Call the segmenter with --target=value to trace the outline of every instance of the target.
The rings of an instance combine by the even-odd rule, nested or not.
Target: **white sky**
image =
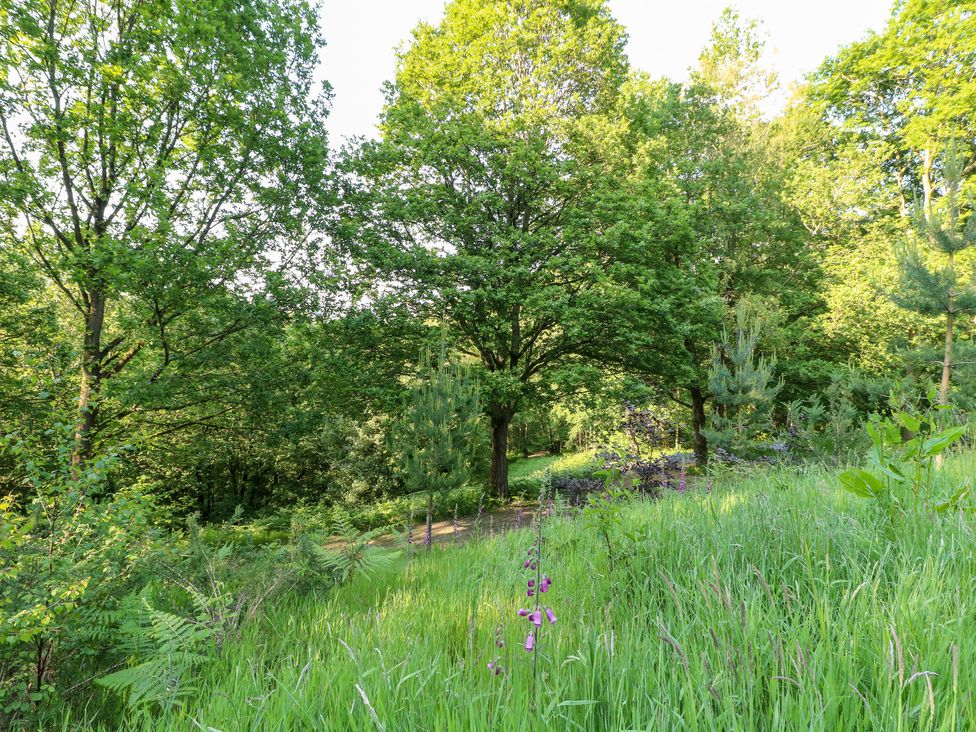
[[[656,76],[684,80],[708,39],[712,24],[726,5],[733,4],[744,18],[762,19],[774,55],[772,63],[785,87],[817,68],[823,59],[841,47],[863,37],[869,29],[880,30],[889,16],[894,0],[663,0],[610,0],[611,11],[629,32],[628,54],[633,66]],[[327,126],[334,146],[353,135],[375,135],[375,123],[383,101],[380,85],[394,75],[394,49],[409,38],[411,29],[421,20],[436,23],[441,17],[446,0],[322,0],[321,25],[327,43],[318,73],[332,84],[335,97]]]

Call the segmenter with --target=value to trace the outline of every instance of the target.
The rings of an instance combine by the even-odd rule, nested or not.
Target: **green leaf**
[[[945,451],[947,448],[966,434],[967,430],[967,426],[959,426],[947,430],[925,441],[922,450],[923,455],[930,457],[938,455]]]
[[[840,474],[839,478],[843,487],[854,495],[865,498],[875,498],[879,495],[885,492],[885,484],[877,477],[868,471],[858,468],[847,470]]]

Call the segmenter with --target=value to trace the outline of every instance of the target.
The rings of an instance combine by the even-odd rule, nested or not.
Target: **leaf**
[[[875,498],[879,495],[885,492],[885,484],[877,477],[868,471],[858,468],[847,470],[840,474],[839,478],[844,488],[855,495],[866,498]]]
[[[924,456],[930,457],[938,455],[945,451],[948,447],[966,434],[967,430],[967,426],[959,426],[957,427],[948,429],[941,433],[925,441],[921,451]]]

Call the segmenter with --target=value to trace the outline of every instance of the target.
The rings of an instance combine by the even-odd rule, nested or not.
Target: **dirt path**
[[[513,530],[517,527],[529,527],[538,506],[530,504],[521,506],[512,506],[484,512],[479,522],[477,516],[459,516],[457,520],[457,536],[455,536],[453,519],[432,522],[431,543],[440,544],[458,542],[491,534]],[[411,529],[411,540],[416,545],[423,545],[425,538],[425,523],[418,523]],[[391,546],[394,542],[392,537],[386,536],[377,540],[377,546]]]

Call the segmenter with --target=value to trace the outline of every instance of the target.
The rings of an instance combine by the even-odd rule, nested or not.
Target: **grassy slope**
[[[619,539],[617,561],[611,564],[601,543],[577,522],[558,520],[549,527],[544,568],[554,581],[546,598],[560,618],[556,626],[543,628],[539,704],[543,730],[700,729],[825,730],[969,729],[976,717],[972,686],[976,669],[976,550],[972,528],[958,518],[912,524],[893,541],[868,506],[837,492],[825,474],[771,471],[747,481],[716,485],[711,496],[692,493],[626,509],[625,525],[637,541]],[[254,626],[205,674],[184,715],[146,725],[152,729],[285,730],[537,730],[531,709],[531,661],[522,648],[528,624],[515,613],[525,600],[521,564],[532,536],[523,531],[414,559],[409,570],[356,581],[327,599],[308,598],[280,606]],[[503,676],[490,676],[485,664],[495,656],[494,633],[499,624],[505,639]]]
[[[575,453],[569,453],[562,455],[548,455],[515,460],[510,463],[509,478],[521,478],[526,477],[541,478],[547,469],[555,473],[580,470],[592,468],[596,462],[594,450]]]

